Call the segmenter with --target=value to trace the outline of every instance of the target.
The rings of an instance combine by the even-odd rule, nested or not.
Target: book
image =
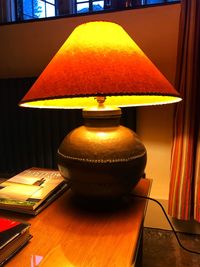
[[[32,236],[31,236],[29,231],[30,225],[29,223],[19,221],[2,217],[0,217],[0,266],[2,266],[24,246],[26,245]]]
[[[29,214],[36,215],[41,211],[59,196],[65,191],[69,188],[69,183],[60,175],[59,171],[49,169],[37,168],[33,167],[22,172],[5,181],[0,184],[0,209],[8,210],[25,213]]]

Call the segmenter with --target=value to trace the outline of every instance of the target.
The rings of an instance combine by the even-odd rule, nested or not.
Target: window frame
[[[18,21],[28,21],[33,20],[44,19],[52,17],[59,17],[57,13],[57,0],[55,0],[54,4],[50,2],[47,0],[39,0],[44,3],[44,7],[45,16],[43,17],[37,17],[34,12],[34,0],[28,0],[31,1],[31,9],[32,13],[31,15],[24,13],[24,7],[23,0],[15,0],[16,19]],[[47,4],[51,5],[55,7],[55,15],[53,16],[47,16]],[[25,19],[24,17],[26,16],[30,18],[29,19]]]
[[[106,10],[105,9],[104,6],[105,8],[105,0],[81,0],[79,3],[78,0],[75,0],[74,6],[75,5],[74,9],[76,14],[80,14],[87,13],[95,12],[97,11],[93,10],[94,6],[93,4],[96,2],[98,2],[102,1],[103,3],[103,7],[102,11]],[[79,12],[77,11],[77,7],[80,3],[81,4],[84,3],[89,3],[89,5],[88,12]]]
[[[22,9],[20,11],[20,2],[23,6],[23,0],[6,0],[2,0],[0,3],[0,8],[2,8],[2,12],[0,12],[0,25],[14,23],[23,23],[33,21],[55,19],[66,17],[71,17],[83,15],[89,15],[97,13],[108,13],[112,12],[128,10],[133,9],[153,7],[167,5],[176,4],[180,4],[181,0],[162,0],[162,3],[148,3],[149,0],[82,0],[79,2],[76,0],[55,0],[55,4],[53,4],[48,0],[42,0],[45,4],[45,17],[37,17],[33,15],[31,16],[24,13]],[[89,8],[88,12],[77,12],[77,4],[80,3],[89,3]],[[55,16],[47,16],[46,8],[46,4],[50,4],[55,6]],[[103,1],[104,5],[102,10],[94,10],[93,3],[98,1]],[[29,16],[27,20],[24,16]],[[134,6],[132,1],[136,1],[135,2]],[[6,1],[6,4],[1,4]],[[32,1],[34,0],[29,0]]]

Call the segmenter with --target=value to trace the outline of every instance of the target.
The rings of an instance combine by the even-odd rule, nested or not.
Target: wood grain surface
[[[70,267],[74,266],[79,267],[126,267],[131,266],[139,244],[139,238],[141,234],[146,207],[146,200],[137,198],[125,199],[123,203],[119,203],[110,206],[105,203],[100,207],[96,206],[91,203],[88,207],[76,201],[70,189],[38,215],[35,217],[0,210],[0,216],[7,216],[13,218],[25,220],[31,223],[30,231],[33,237],[27,246],[26,246],[5,265],[8,267],[36,267],[40,261],[41,266],[46,267],[52,266],[59,267],[66,266]],[[133,192],[139,195],[147,196],[149,194],[151,182],[149,179],[141,179],[137,185]]]

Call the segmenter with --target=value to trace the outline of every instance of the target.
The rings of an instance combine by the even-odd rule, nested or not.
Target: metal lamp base
[[[129,193],[143,175],[147,157],[146,150],[144,146],[133,131],[125,127],[120,125],[121,109],[117,108],[97,108],[95,109],[83,109],[83,115],[85,124],[73,130],[65,137],[58,150],[58,167],[60,172],[66,179],[70,179],[72,191],[77,195],[87,198],[99,198],[97,199],[118,198]]]

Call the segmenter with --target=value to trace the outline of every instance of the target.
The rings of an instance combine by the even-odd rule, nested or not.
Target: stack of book
[[[59,172],[55,170],[36,168],[30,168],[16,175],[9,179],[0,181],[0,209],[13,211],[27,214],[36,215],[46,207],[54,200],[70,187],[69,185]],[[1,266],[23,247],[30,239],[32,237],[29,231],[30,224],[28,223],[0,216],[0,266]]]
[[[14,255],[30,240],[31,236],[29,232],[30,224],[23,222],[17,221],[12,219],[4,218],[0,217],[0,266],[3,266],[5,263],[7,261]]]
[[[8,210],[25,213],[29,214],[36,215],[53,201],[65,191],[69,188],[69,185],[64,178],[60,175],[59,171],[39,168],[30,168],[5,181],[0,184],[0,209]]]

